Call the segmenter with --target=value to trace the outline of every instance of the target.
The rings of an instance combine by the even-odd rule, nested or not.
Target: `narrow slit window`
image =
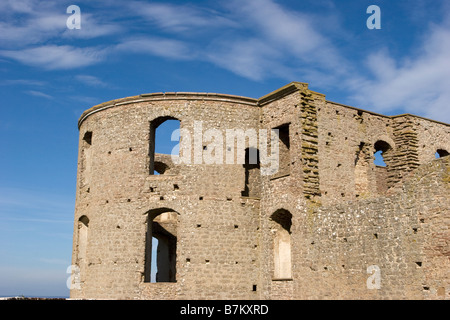
[[[81,157],[80,180],[80,187],[84,187],[88,185],[90,180],[92,160],[92,148],[91,150],[92,143],[92,139],[93,135],[92,131],[87,131],[83,136],[81,143],[81,153],[80,151]]]
[[[274,129],[278,130],[279,144],[279,168],[278,175],[286,175],[290,173],[290,139],[289,124],[284,124]]]

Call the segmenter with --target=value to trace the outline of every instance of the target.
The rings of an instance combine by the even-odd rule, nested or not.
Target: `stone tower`
[[[80,134],[72,265],[78,266],[71,298],[116,299],[371,299],[450,298],[449,261],[449,173],[450,125],[411,115],[386,116],[328,101],[324,95],[309,90],[306,83],[293,82],[259,99],[212,93],[154,93],[115,100],[98,105],[84,112],[78,122]],[[155,130],[167,120],[179,120],[181,135],[179,156],[155,153]],[[374,155],[378,152],[383,154],[385,166],[374,165]],[[155,244],[152,238],[158,239],[157,255],[152,254]],[[157,267],[156,279],[151,277]],[[435,160],[436,152],[442,159]]]

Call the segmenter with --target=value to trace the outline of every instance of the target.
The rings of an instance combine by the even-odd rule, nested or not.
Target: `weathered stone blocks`
[[[80,284],[71,290],[71,298],[117,299],[450,299],[449,264],[450,244],[449,156],[436,160],[434,154],[439,149],[443,155],[450,150],[450,125],[410,115],[390,117],[328,101],[324,95],[309,90],[307,84],[294,82],[259,99],[207,93],[155,93],[115,100],[94,107],[84,112],[79,121],[80,139],[74,227],[73,264],[80,267]],[[154,130],[166,119],[180,120],[180,129],[193,133],[197,122],[201,120],[202,132],[213,130],[224,135],[227,129],[280,130],[280,171],[263,175],[262,164],[226,163],[225,156],[231,146],[223,146],[224,163],[177,163],[171,155],[154,154]],[[150,281],[156,260],[158,268],[170,266],[166,273],[159,269],[159,282]],[[386,167],[374,165],[375,151],[382,151]],[[214,154],[207,140],[200,148],[200,152]],[[151,249],[158,249],[158,259],[152,261]],[[375,277],[379,285],[375,289],[367,284]],[[154,235],[161,243],[155,248],[151,241]],[[191,156],[194,160],[194,143],[192,139]]]

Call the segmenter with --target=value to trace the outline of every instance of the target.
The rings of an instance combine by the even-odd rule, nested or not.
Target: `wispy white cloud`
[[[67,30],[65,23],[68,16],[58,11],[56,1],[47,2],[44,15],[31,14],[35,12],[43,13],[36,0],[4,1],[0,8],[11,11],[0,24],[0,39],[12,48],[0,50],[0,57],[14,60],[27,65],[53,70],[80,68],[100,63],[115,55],[141,54],[174,60],[208,62],[242,77],[255,81],[278,78],[288,81],[297,80],[311,83],[312,87],[338,91],[351,102],[386,114],[398,109],[432,118],[447,119],[449,95],[448,90],[449,84],[450,28],[448,23],[434,25],[424,32],[427,36],[420,45],[421,49],[414,53],[394,54],[385,48],[370,54],[365,61],[359,61],[347,55],[353,49],[357,50],[356,44],[352,43],[334,2],[323,0],[314,4],[324,10],[312,13],[300,9],[294,10],[281,2],[270,0],[234,0],[208,7],[191,4],[172,4],[161,2],[130,1],[126,3],[112,1],[105,5],[107,13],[100,18],[95,14],[83,11],[82,30]],[[113,40],[102,47],[94,46],[78,47],[66,41],[75,39],[84,40],[104,36],[114,36]],[[75,79],[86,84],[99,87],[108,87],[101,79],[87,75],[79,75]],[[35,45],[60,36],[58,44]],[[15,13],[23,14],[25,19],[16,21],[10,17]],[[443,5],[443,10],[449,11],[450,6]],[[150,37],[147,27],[154,32]]]
[[[88,13],[82,13],[81,25],[81,29],[68,29],[65,24],[68,16],[66,14],[64,21],[64,26],[62,35],[64,38],[85,39],[91,39],[101,37],[110,36],[114,36],[116,37],[124,32],[125,32],[125,28],[120,23],[112,21],[105,21],[105,17],[103,15],[102,17]]]
[[[138,38],[132,38],[125,40],[114,47],[114,51],[124,54],[125,53],[137,53],[148,54],[161,57],[179,60],[190,60],[194,58],[196,54],[194,50],[184,41],[163,38],[151,37],[142,37]]]
[[[409,113],[416,114],[446,122],[450,122],[450,59],[450,25],[433,26],[427,32],[427,37],[412,56],[407,56],[395,59],[385,48],[369,56],[367,60],[367,65],[372,75],[361,82],[353,88],[352,99],[357,103],[367,105],[379,112],[388,112],[399,109]]]
[[[45,81],[32,80],[28,79],[9,79],[5,80],[1,80],[0,83],[1,86],[16,86],[14,85],[21,86],[43,86],[47,84]]]
[[[0,7],[0,39],[3,48],[14,49],[20,49],[32,45],[36,45],[52,41],[60,42],[65,40],[78,39],[90,39],[108,36],[116,36],[125,30],[123,26],[119,23],[110,20],[108,14],[100,16],[87,12],[82,11],[81,29],[68,30],[66,23],[69,16],[65,11],[66,7],[63,6],[57,1],[15,0],[17,1],[2,1]]]
[[[327,42],[325,38],[313,28],[312,22],[307,15],[297,11],[290,11],[273,1],[269,0],[249,0],[245,2],[234,0],[231,3],[232,8],[237,15],[242,18],[246,17],[248,19],[244,23],[251,25],[255,33],[259,33],[263,36],[265,40],[271,41],[272,46],[277,47],[281,50],[288,50],[302,58],[302,54],[310,52],[322,46]]]
[[[72,69],[91,65],[103,60],[106,54],[105,49],[101,48],[93,47],[80,48],[67,45],[57,46],[59,45],[47,45],[21,50],[0,50],[0,56],[6,57],[27,65],[40,67],[51,70],[56,69]]]
[[[166,31],[176,32],[176,33],[189,31],[200,32],[200,31],[207,32],[213,29],[220,29],[226,27],[237,27],[239,24],[227,17],[225,15],[214,10],[203,7],[198,7],[191,4],[176,5],[164,3],[151,3],[139,1],[128,2],[128,5],[136,15],[142,17],[147,21]]]
[[[36,12],[39,8],[39,2],[43,2],[42,1],[34,0],[5,0],[1,2],[0,9],[3,9],[2,10],[4,14],[9,13],[19,13],[23,14],[25,13],[30,14]],[[46,4],[45,3],[41,5],[41,7],[45,6],[46,8]]]
[[[349,64],[330,40],[318,30],[314,17],[298,11],[290,10],[271,0],[257,0],[239,1],[235,0],[227,3],[226,7],[230,11],[229,15],[235,20],[241,22],[241,29],[246,32],[242,35],[235,33],[212,40],[204,53],[208,61],[239,75],[254,80],[262,80],[274,77],[280,78],[290,81],[299,77],[307,75],[323,84],[336,83],[338,77],[348,73],[350,69]],[[329,69],[333,69],[334,73],[330,73]]]
[[[0,8],[0,39],[3,48],[11,48],[22,47],[28,45],[41,43],[60,35],[66,28],[66,24],[67,16],[63,10],[61,10],[56,2],[52,1],[21,0],[13,1],[2,1]]]
[[[55,98],[54,97],[45,93],[38,91],[33,90],[30,90],[26,91],[26,93],[31,95],[34,96],[43,98],[51,100]]]
[[[96,87],[108,87],[108,84],[97,77],[91,75],[87,75],[81,74],[80,75],[76,75],[75,78],[76,80],[89,86]]]
[[[348,46],[344,47],[318,28],[313,16],[309,16],[301,12],[293,11],[271,0],[249,0],[244,2],[240,1],[231,1],[228,6],[236,17],[240,17],[252,36],[224,39],[216,45],[211,45],[207,54],[210,61],[241,76],[254,80],[259,80],[274,77],[292,79],[300,78],[316,87],[335,89],[339,88],[344,95],[359,106],[383,113],[408,112],[443,121],[450,122],[450,90],[450,33],[450,24],[447,20],[439,25],[434,25],[424,30],[427,36],[415,52],[393,57],[386,48],[369,55],[364,65],[362,61],[352,60],[345,54],[353,44],[344,39]],[[333,22],[338,22],[340,18],[335,18]]]
[[[204,57],[209,61],[242,77],[257,81],[267,77],[270,74],[277,72],[281,66],[278,62],[281,55],[280,52],[258,39],[236,39],[229,42],[224,40],[213,42],[204,53]]]

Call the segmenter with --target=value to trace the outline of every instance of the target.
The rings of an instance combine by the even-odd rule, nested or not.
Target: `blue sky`
[[[152,92],[192,91],[226,93],[258,98],[292,81],[308,82],[311,89],[326,94],[329,100],[389,115],[411,113],[450,123],[450,4],[445,0],[349,1],[311,0],[280,1],[270,0],[185,1],[73,1],[1,0],[0,5],[0,144],[1,148],[0,167],[0,296],[22,295],[31,296],[67,296],[66,271],[71,259],[78,139],[77,121],[82,112],[93,105],[113,99]],[[381,30],[370,30],[366,27],[367,7],[374,4],[381,8]],[[73,3],[81,8],[81,29],[68,30],[66,8]]]

